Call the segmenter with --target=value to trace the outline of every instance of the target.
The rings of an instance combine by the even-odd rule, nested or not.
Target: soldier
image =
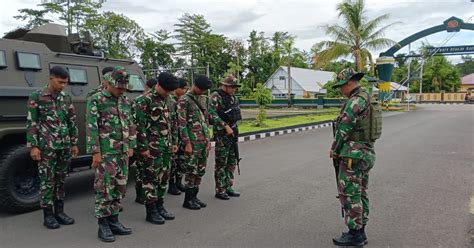
[[[178,151],[174,154],[172,163],[171,168],[169,184],[168,193],[175,195],[179,195],[185,191],[184,185],[182,183],[182,179],[185,172],[184,146],[179,138],[178,125],[177,118],[174,118],[173,122],[173,133],[178,133]],[[181,96],[187,92],[188,88],[188,80],[181,78],[178,81],[178,87],[170,97],[171,112],[177,113],[177,102]]]
[[[214,125],[214,134],[216,142],[215,149],[215,180],[216,190],[215,197],[222,200],[229,200],[229,197],[239,197],[240,193],[235,191],[232,189],[235,170],[238,162],[236,156],[234,142],[237,142],[238,129],[237,122],[242,119],[238,100],[235,96],[236,89],[241,86],[238,85],[235,77],[231,75],[224,80],[220,89],[212,93],[210,97],[211,103],[211,107],[226,124],[225,129],[218,125]],[[227,128],[230,130],[226,132]]]
[[[143,164],[144,162],[141,156],[136,156],[137,158],[135,163],[136,167],[136,182],[135,186],[136,192],[136,197],[135,202],[142,204],[146,203],[145,202],[145,196],[144,194],[142,184],[143,186]],[[145,85],[145,90],[142,95],[138,96],[134,101],[133,106],[134,115],[133,113],[134,120],[134,123],[137,123],[136,115],[138,106],[137,107],[137,103],[141,101],[142,98],[150,92],[150,89],[154,88],[158,81],[154,78],[148,79]],[[134,153],[138,155],[138,152]]]
[[[87,152],[93,154],[93,159],[92,164],[95,171],[95,180],[94,187],[96,192],[95,207],[95,216],[98,220],[99,229],[98,234],[99,238],[105,242],[112,242],[116,240],[114,234],[121,235],[126,235],[131,234],[132,230],[123,226],[118,219],[119,211],[121,208],[121,199],[125,196],[127,179],[129,158],[133,155],[133,150],[136,145],[136,130],[131,118],[132,114],[131,104],[128,98],[123,95],[127,90],[129,85],[129,75],[123,67],[117,66],[113,71],[106,74],[105,79],[108,83],[104,90],[92,96],[90,103],[87,110],[87,124],[86,129],[88,134],[87,147]]]
[[[179,133],[181,140],[185,147],[186,171],[185,180],[186,184],[185,193],[185,197],[183,207],[194,210],[198,210],[208,205],[197,198],[202,177],[204,176],[207,163],[208,152],[211,146],[210,142],[209,125],[209,117],[217,125],[224,126],[225,124],[212,109],[207,110],[199,103],[198,99],[208,90],[212,87],[212,82],[205,75],[196,76],[191,90],[181,97],[178,101],[178,115]]]
[[[333,239],[334,244],[340,246],[360,246],[367,243],[367,238],[365,232],[365,227],[368,221],[369,209],[369,202],[367,192],[369,173],[374,164],[375,158],[374,143],[369,134],[371,131],[368,123],[370,123],[371,101],[370,97],[366,90],[360,86],[359,81],[364,75],[363,73],[357,73],[351,69],[346,69],[339,73],[338,77],[338,81],[333,88],[341,88],[342,94],[349,99],[342,108],[340,114],[336,120],[335,133],[335,140],[332,145],[330,153],[330,157],[334,159],[339,166],[338,183],[339,199],[344,210],[345,222],[350,231],[344,233],[339,237]]]
[[[66,176],[70,165],[71,157],[75,158],[78,153],[78,129],[75,122],[76,118],[75,110],[70,95],[63,91],[67,85],[69,77],[69,72],[62,67],[56,66],[50,69],[48,85],[42,89],[34,92],[29,97],[27,107],[28,111],[27,120],[27,147],[30,148],[30,155],[33,160],[38,162],[38,168],[40,184],[40,205],[43,210],[44,217],[44,221],[43,225],[50,229],[56,229],[63,225],[70,225],[74,223],[74,219],[64,213],[64,199],[65,195],[64,186]]]
[[[102,80],[97,87],[89,91],[86,95],[86,105],[88,104],[91,97],[92,96],[97,93],[101,91],[106,87],[108,83],[104,78],[106,74],[112,71],[113,71],[114,67],[106,67],[102,69]],[[87,106],[86,107],[87,109]]]
[[[161,72],[158,78],[158,82],[151,91],[137,102],[137,111],[136,115],[137,123],[137,148],[143,160],[143,187],[145,195],[146,216],[146,220],[153,224],[164,224],[166,220],[172,220],[176,217],[164,208],[164,196],[168,185],[172,154],[177,151],[177,142],[175,134],[172,131],[172,117],[175,113],[170,112],[169,102],[168,97],[171,92],[177,88],[177,79],[172,75],[166,72]]]

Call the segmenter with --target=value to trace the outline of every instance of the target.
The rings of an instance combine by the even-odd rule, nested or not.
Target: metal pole
[[[291,96],[291,79],[292,81],[291,72],[291,61],[290,54],[288,54],[288,64],[287,68],[288,74],[288,107],[291,107],[292,103]]]

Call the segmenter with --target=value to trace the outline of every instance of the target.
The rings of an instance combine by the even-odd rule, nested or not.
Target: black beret
[[[197,75],[194,79],[194,85],[196,85],[199,89],[203,90],[207,90],[211,88],[212,88],[212,82],[207,76],[203,75]]]
[[[168,91],[172,91],[176,89],[178,86],[178,81],[176,77],[171,74],[167,72],[161,72],[158,77],[158,84],[164,89]]]
[[[186,88],[188,86],[188,82],[187,80],[183,78],[179,78],[178,81],[178,88]]]
[[[114,70],[114,67],[109,67],[111,66],[107,67],[106,67],[102,69],[102,75],[104,76],[106,73],[111,72]]]
[[[151,78],[146,81],[146,84],[149,88],[153,88],[158,82],[155,78]]]

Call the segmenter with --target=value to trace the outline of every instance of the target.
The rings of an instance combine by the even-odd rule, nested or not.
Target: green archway
[[[377,60],[377,74],[379,78],[385,82],[390,82],[392,73],[394,66],[395,61],[394,58],[394,54],[402,48],[415,41],[419,39],[435,33],[446,31],[449,32],[458,32],[463,29],[466,30],[474,30],[474,23],[466,23],[461,19],[453,16],[445,21],[441,24],[421,31],[414,34],[406,38],[399,42],[395,45],[384,52],[380,53],[379,57]],[[388,85],[381,86],[381,94],[385,91],[389,91],[390,89]]]

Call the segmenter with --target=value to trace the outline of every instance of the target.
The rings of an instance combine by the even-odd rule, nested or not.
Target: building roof
[[[461,78],[461,84],[464,85],[474,85],[474,73],[470,73],[472,74],[469,74]]]
[[[291,67],[291,75],[293,80],[301,86],[305,91],[310,92],[317,92],[329,81],[334,80],[335,73],[333,72],[324,71],[309,69]],[[280,69],[284,70],[287,74],[287,66],[280,66],[279,70]]]

